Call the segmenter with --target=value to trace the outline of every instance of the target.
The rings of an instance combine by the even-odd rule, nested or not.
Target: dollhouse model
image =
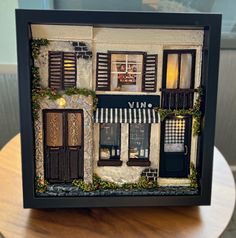
[[[204,31],[200,29],[146,29],[59,25],[49,25],[31,24],[32,40],[31,48],[33,61],[32,74],[32,103],[34,127],[35,149],[35,173],[36,177],[35,190],[37,196],[48,196],[149,195],[193,195],[198,194],[199,190],[196,164],[198,160],[198,138],[201,131],[202,106],[201,102],[204,98],[201,88],[202,55]]]

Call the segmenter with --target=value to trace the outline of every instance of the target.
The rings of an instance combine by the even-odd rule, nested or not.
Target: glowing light
[[[64,107],[66,104],[66,100],[63,98],[61,98],[57,100],[58,105],[62,107]]]
[[[178,75],[178,55],[176,54],[170,54],[168,55],[167,70],[167,78],[166,87],[169,88],[175,88],[177,87]]]
[[[176,118],[181,119],[185,118],[184,117],[184,116],[179,115],[177,116],[176,117]]]

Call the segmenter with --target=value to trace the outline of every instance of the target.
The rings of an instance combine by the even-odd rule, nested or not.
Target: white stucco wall
[[[39,67],[40,77],[41,75],[41,85],[44,87],[48,87],[48,51],[53,51],[74,52],[74,46],[72,46],[71,42],[65,41],[49,41],[49,45],[47,46],[42,46],[40,50],[40,54],[36,60],[35,61],[35,66]],[[80,88],[85,88],[92,89],[92,60],[90,59],[86,60],[81,58],[77,59],[77,77],[76,86]],[[89,46],[87,47],[91,48],[91,41],[89,42],[84,42]]]

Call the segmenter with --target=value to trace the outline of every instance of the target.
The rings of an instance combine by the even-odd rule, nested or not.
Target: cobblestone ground
[[[189,187],[175,187],[171,186],[167,187],[160,187],[156,189],[134,189],[130,190],[120,189],[112,190],[114,189],[104,189],[88,192],[84,192],[80,189],[77,187],[69,185],[59,185],[56,184],[52,185],[48,185],[47,190],[43,193],[37,193],[36,195],[41,197],[44,196],[115,196],[145,196],[147,195],[151,196],[155,196],[182,195],[197,195],[199,191],[197,189],[193,189]]]

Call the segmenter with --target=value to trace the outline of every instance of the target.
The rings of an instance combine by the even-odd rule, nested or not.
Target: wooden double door
[[[83,178],[83,121],[83,114],[82,110],[43,110],[44,130],[44,161],[45,177],[49,182],[54,183],[68,183],[73,181],[74,179]]]

